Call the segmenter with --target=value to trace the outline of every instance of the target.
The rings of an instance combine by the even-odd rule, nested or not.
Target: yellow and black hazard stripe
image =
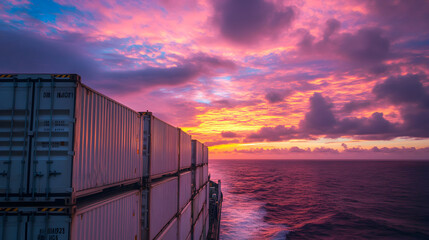
[[[45,212],[63,212],[65,208],[38,208],[38,211]]]
[[[17,212],[18,210],[18,208],[0,208],[0,211],[9,212]]]
[[[52,75],[54,78],[70,78],[70,75],[68,74],[56,74]]]
[[[15,75],[10,74],[0,74],[0,78],[11,78]]]

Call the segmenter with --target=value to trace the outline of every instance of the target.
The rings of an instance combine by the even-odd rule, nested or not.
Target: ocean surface
[[[389,239],[429,239],[429,161],[352,161],[266,160],[211,160],[210,167],[211,180],[221,179],[224,198],[221,226],[221,239]]]

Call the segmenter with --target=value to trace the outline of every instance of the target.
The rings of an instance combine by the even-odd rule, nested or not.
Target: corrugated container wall
[[[202,187],[203,183],[203,169],[202,167],[198,167],[194,169],[195,175],[195,186],[197,191]]]
[[[208,163],[209,151],[207,146],[203,145],[203,163]]]
[[[191,136],[186,133],[180,129],[179,128],[180,140],[180,169],[190,168],[192,163],[192,151]]]
[[[149,167],[150,171],[148,174],[153,178],[161,176],[165,174],[177,172],[178,168],[179,139],[179,135],[176,127],[174,127],[151,115],[144,115],[145,121],[150,120],[150,157]],[[145,128],[145,132],[149,133],[146,129]]]
[[[2,240],[36,240],[40,239],[51,240],[85,240],[104,239],[108,240],[125,239],[140,239],[140,231],[141,233],[139,213],[141,208],[141,200],[140,191],[137,190],[122,194],[108,198],[83,208],[78,208],[74,215],[70,214],[71,208],[55,207],[17,207],[16,211],[6,213],[1,213],[0,222],[0,235]]]
[[[178,235],[178,225],[177,218],[174,218],[172,222],[170,222],[168,226],[164,229],[156,239],[159,240],[172,240],[177,239]]]
[[[203,168],[203,181],[204,183],[208,181],[208,165],[205,165],[201,168]]]
[[[148,205],[149,213],[149,218],[143,219],[143,223],[148,221],[149,235],[149,239],[154,239],[157,235],[168,223],[178,212],[178,177],[173,177],[157,183],[151,184],[149,190],[144,190],[144,192],[149,191],[149,199],[150,201]],[[143,196],[143,200],[148,198],[144,197]]]
[[[210,225],[209,224],[209,218],[208,213],[205,218],[205,222],[204,226],[205,232],[202,233],[205,234],[206,238],[202,238],[205,239],[207,239],[208,234]],[[208,205],[206,205],[207,207],[208,209]]]
[[[191,233],[192,221],[192,204],[190,203],[188,203],[184,209],[182,211],[179,217],[179,239],[182,240],[186,240]]]
[[[75,152],[75,158],[73,168],[73,179],[75,191],[79,191],[97,186],[109,185],[131,179],[142,177],[143,167],[139,146],[140,140],[140,114],[137,113],[81,85],[84,87],[77,88],[76,109]]]
[[[192,164],[197,166],[202,164],[203,162],[203,144],[196,140],[192,140]]]
[[[132,192],[105,200],[77,211],[75,215],[72,219],[72,223],[71,240],[77,240],[109,239],[113,240],[120,239],[140,239],[141,230],[140,225],[141,198],[140,191],[132,191]]]
[[[195,222],[196,218],[203,208],[204,205],[206,201],[206,194],[207,196],[206,187],[208,185],[204,185],[204,187],[194,196],[193,203],[193,217],[194,217],[193,221]]]
[[[200,240],[203,230],[204,219],[203,214],[199,214],[194,226],[194,230],[193,235],[194,235],[193,239],[196,240]]]
[[[5,200],[20,201],[35,200],[42,201],[49,200],[54,193],[57,197],[69,197],[73,191],[75,196],[117,183],[136,179],[142,176],[142,162],[139,153],[140,114],[90,89],[80,83],[80,77],[76,75],[49,75],[45,74],[29,75],[19,74],[7,79],[0,79],[0,163],[0,194]]]
[[[191,171],[186,171],[188,172],[181,173],[179,176],[179,210],[183,209],[187,203],[191,200],[192,194],[192,176]]]

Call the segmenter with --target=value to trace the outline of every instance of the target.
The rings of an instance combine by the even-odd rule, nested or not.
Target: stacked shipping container
[[[208,151],[206,147],[181,130],[160,120],[149,113],[138,113],[81,84],[79,75],[23,75],[2,74],[0,79],[0,239],[204,239],[208,234],[204,232],[208,210]]]

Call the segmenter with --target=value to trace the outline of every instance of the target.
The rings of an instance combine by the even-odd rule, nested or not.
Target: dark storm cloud
[[[144,88],[148,88],[156,86],[176,86],[195,79],[200,76],[211,76],[220,70],[228,71],[235,69],[235,64],[231,61],[205,54],[196,54],[186,59],[180,59],[181,62],[175,67],[165,68],[155,68],[151,67],[134,70],[113,71],[105,70],[104,63],[117,65],[131,63],[131,60],[118,54],[112,54],[107,57],[104,62],[95,61],[88,53],[91,48],[97,47],[97,43],[88,43],[80,36],[73,34],[64,34],[58,39],[51,39],[28,32],[15,30],[5,25],[0,25],[0,72],[23,73],[76,73],[80,75],[91,85],[110,92],[123,93],[138,91]],[[100,42],[101,48],[107,42]]]
[[[305,32],[301,40],[298,44],[299,49],[303,54],[317,56],[325,58],[334,58],[345,59],[357,67],[364,67],[369,68],[373,71],[380,72],[386,71],[382,62],[388,58],[390,47],[390,40],[384,37],[380,28],[363,27],[354,33],[338,33],[338,29],[340,28],[340,22],[334,19],[331,19],[326,22],[323,38],[319,41],[315,41],[315,37],[308,32]]]
[[[268,37],[275,37],[284,30],[288,28],[296,16],[296,10],[291,6],[286,7],[280,6],[274,3],[262,0],[213,0],[214,10],[215,8],[214,22],[220,29],[222,36],[234,42],[241,44],[251,44],[259,41],[260,39]]]

